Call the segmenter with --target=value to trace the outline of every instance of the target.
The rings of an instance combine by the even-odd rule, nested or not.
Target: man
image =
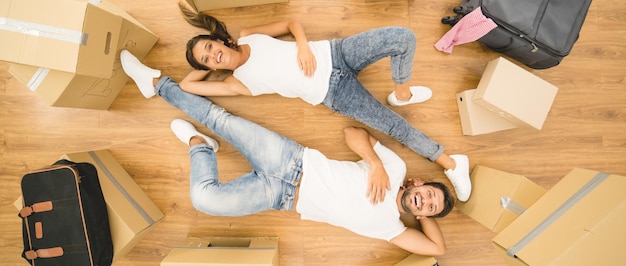
[[[190,173],[190,197],[195,208],[208,214],[222,216],[241,216],[272,209],[281,210],[293,210],[294,206],[303,219],[325,222],[346,228],[361,235],[386,240],[410,252],[425,255],[442,255],[445,251],[445,245],[441,231],[433,218],[443,216],[450,212],[454,204],[454,199],[448,189],[440,183],[411,182],[407,188],[402,186],[406,171],[405,163],[394,153],[381,144],[362,128],[350,127],[345,129],[346,141],[349,147],[364,160],[356,162],[330,160],[316,150],[304,147],[294,141],[240,117],[234,116],[204,97],[182,91],[177,83],[167,77],[161,77],[156,84],[156,93],[170,103],[209,128],[217,135],[230,143],[244,155],[254,168],[251,172],[226,183],[220,183],[218,178],[216,153],[220,147],[216,141],[198,131],[189,122],[179,119],[172,121],[171,127],[176,137],[189,146],[191,166]],[[388,188],[383,198],[373,201],[369,198],[381,196],[378,192],[365,192],[378,190],[371,183],[370,176],[379,171],[386,172]],[[407,228],[401,220],[408,217],[414,221],[419,220],[422,230]],[[298,200],[294,203],[300,182]]]

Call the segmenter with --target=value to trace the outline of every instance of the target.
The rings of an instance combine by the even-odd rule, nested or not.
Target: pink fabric
[[[436,49],[448,54],[452,53],[453,46],[475,41],[488,33],[498,26],[489,18],[485,17],[482,12],[480,6],[474,10],[461,18],[440,40],[435,43]]]

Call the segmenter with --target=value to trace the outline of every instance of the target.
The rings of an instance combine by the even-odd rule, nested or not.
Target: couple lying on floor
[[[446,216],[452,209],[456,199],[443,183],[406,179],[406,164],[396,154],[381,144],[363,128],[349,127],[344,130],[347,145],[363,159],[356,162],[331,160],[315,149],[308,148],[245,119],[232,115],[203,96],[257,95],[273,93],[292,98],[299,98],[313,105],[322,104],[333,110],[393,137],[420,155],[442,166],[460,201],[465,201],[470,197],[469,162],[466,155],[447,155],[442,145],[433,141],[397,114],[374,98],[356,78],[361,69],[389,55],[395,89],[386,99],[391,106],[399,106],[427,101],[433,92],[425,86],[409,86],[416,43],[413,31],[402,27],[387,27],[374,29],[349,37],[323,41],[308,41],[300,24],[291,20],[243,29],[237,42],[227,32],[223,23],[208,15],[195,13],[182,8],[185,18],[193,25],[207,29],[209,34],[196,36],[187,43],[187,60],[195,69],[179,83],[161,75],[161,71],[145,66],[126,49],[120,55],[124,71],[132,78],[146,98],[158,95],[210,129],[215,134],[235,147],[245,156],[254,168],[251,172],[229,182],[220,182],[218,178],[216,153],[220,147],[217,141],[201,133],[189,122],[179,119],[172,120],[171,129],[181,141],[188,145],[191,163],[190,178],[190,197],[195,208],[210,215],[239,216],[269,210],[295,210],[305,219],[323,222],[346,228],[360,235],[388,241],[412,253],[435,256],[445,253],[445,245],[441,231],[433,218]],[[208,75],[215,70],[229,70],[233,73],[221,80],[208,80]],[[275,37],[291,33],[296,41],[283,41]]]

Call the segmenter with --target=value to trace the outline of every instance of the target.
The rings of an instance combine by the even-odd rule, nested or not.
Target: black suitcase
[[[443,17],[441,23],[454,25],[464,16],[479,6],[485,16],[492,19],[498,26],[487,34],[482,37],[477,41],[493,50],[508,56],[534,69],[546,69],[558,65],[570,52],[574,44],[577,40],[592,0],[462,0],[461,4],[453,9],[456,15]]]
[[[51,166],[24,175],[21,182],[22,194],[24,207],[18,215],[22,218],[24,249],[22,256],[32,265],[57,265],[61,266],[74,265],[112,265],[113,249],[107,209],[99,182],[96,168],[88,163],[76,163],[66,160],[60,160]]]

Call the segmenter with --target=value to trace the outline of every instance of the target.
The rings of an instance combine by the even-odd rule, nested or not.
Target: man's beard
[[[408,198],[408,194],[410,193],[410,189],[406,188],[406,190],[405,188],[401,197],[401,205],[403,209],[406,213],[412,213],[410,208],[406,205],[407,203],[406,199]]]

